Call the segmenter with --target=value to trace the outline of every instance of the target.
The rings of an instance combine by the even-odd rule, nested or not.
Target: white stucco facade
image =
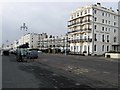
[[[29,48],[37,48],[38,42],[38,34],[34,33],[29,33],[25,34],[25,35],[20,37],[20,39],[19,39],[15,41],[14,40],[13,46],[14,51],[17,47],[26,43],[30,44],[29,45]]]
[[[61,51],[65,49],[69,49],[69,43],[67,41],[67,36],[65,35],[58,36],[48,35],[45,33],[41,33],[43,34],[39,34],[38,47],[38,48],[42,50],[43,49],[50,49],[48,48],[55,49],[60,49]]]
[[[19,39],[15,41],[14,41],[13,45],[13,49],[16,50],[18,46],[28,43],[29,44],[29,48],[32,48],[30,49],[34,48],[42,50],[51,48],[52,49],[59,49],[64,50],[65,49],[69,49],[69,43],[67,41],[67,36],[65,35],[57,36],[49,35],[49,36],[45,33],[40,34],[38,33],[29,33],[25,34],[25,35],[20,37],[20,39]]]
[[[97,4],[89,6],[82,7],[77,9],[71,13],[68,27],[68,33],[70,45],[70,51],[74,53],[81,54],[86,51],[88,53],[86,54],[99,55],[105,54],[104,53],[112,50],[113,51],[119,51],[120,46],[119,39],[118,40],[119,33],[118,33],[120,30],[118,28],[118,12],[115,12],[111,9],[113,8],[108,9],[104,7],[102,7],[100,3],[97,3]]]

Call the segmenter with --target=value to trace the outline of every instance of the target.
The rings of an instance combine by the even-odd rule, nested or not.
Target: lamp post
[[[20,27],[20,30],[23,31],[23,45],[24,43],[24,31],[27,31],[28,29],[28,28],[25,24],[25,23],[22,24],[24,25]]]
[[[2,50],[4,48],[4,44],[2,44]]]
[[[6,46],[8,46],[8,42],[10,41],[6,40]]]
[[[67,44],[66,46],[68,40],[66,39],[68,39],[68,35],[66,33],[65,38],[65,55],[67,55],[67,50],[66,52],[67,48]]]
[[[55,40],[56,40],[54,35],[53,40],[53,52],[55,55]]]

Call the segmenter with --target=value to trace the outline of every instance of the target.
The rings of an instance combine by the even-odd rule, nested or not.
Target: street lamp
[[[66,39],[68,39],[68,35],[66,33],[65,38],[65,55],[67,55],[67,50],[66,52],[67,48],[67,44],[66,46],[68,40]]]
[[[6,40],[6,46],[8,46],[8,42],[10,41]]]
[[[23,31],[23,45],[24,43],[24,31],[27,31],[28,29],[28,28],[25,24],[25,23],[22,24],[24,25],[20,27],[20,30]]]

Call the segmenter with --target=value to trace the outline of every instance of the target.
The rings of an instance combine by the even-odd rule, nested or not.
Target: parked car
[[[4,54],[2,55],[9,56],[9,51],[8,50],[4,50],[3,53]]]
[[[38,53],[42,53],[42,51],[38,51]]]
[[[68,55],[70,52],[70,50],[68,49],[65,50],[67,51],[63,50],[60,52],[63,54],[66,52]]]
[[[36,50],[29,50],[27,53],[26,57],[30,59],[37,59],[38,57],[38,51]]]

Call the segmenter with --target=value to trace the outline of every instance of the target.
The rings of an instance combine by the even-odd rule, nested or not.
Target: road
[[[2,89],[2,57],[0,55],[0,89]]]
[[[2,87],[5,88],[84,88],[91,88],[89,87],[96,88],[117,88],[118,86],[118,62],[117,60],[107,59],[102,58],[104,57],[79,56],[72,56],[58,55],[42,54],[38,57],[40,58],[33,61],[29,60],[28,62],[17,62],[15,56],[12,55],[8,56],[3,56],[2,61]]]

